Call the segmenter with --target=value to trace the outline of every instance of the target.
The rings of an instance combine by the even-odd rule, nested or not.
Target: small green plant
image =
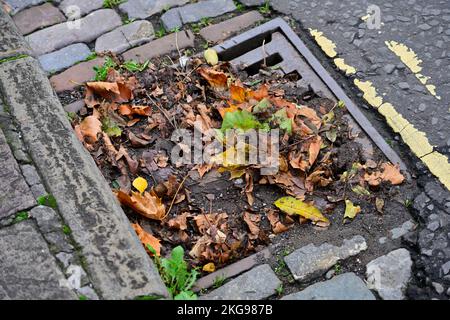
[[[80,295],[78,296],[79,300],[88,300],[87,296],[83,295]]]
[[[342,267],[339,263],[334,266],[334,270],[336,275],[340,274],[342,271]]]
[[[270,14],[271,12],[269,2],[269,0],[266,0],[264,4],[258,8],[259,12],[262,14]]]
[[[245,7],[243,4],[238,1],[234,0],[234,5],[235,3],[236,9],[239,13],[240,12],[244,11]]]
[[[413,203],[414,202],[410,199],[405,199],[404,204],[405,207],[409,209],[410,208],[412,207]]]
[[[170,33],[175,33],[180,31],[180,27],[174,27],[176,28],[172,28],[170,31]]]
[[[89,61],[94,59],[97,58],[97,54],[96,52],[92,52],[89,56],[84,59],[83,61]]]
[[[25,54],[21,54],[19,55],[10,57],[2,59],[0,59],[0,64],[7,62],[16,60],[21,59],[29,56]]]
[[[289,272],[287,270],[287,266],[285,262],[281,257],[277,257],[277,265],[274,270],[276,274],[283,276],[283,275],[285,276],[289,275]]]
[[[281,296],[282,295],[284,291],[283,284],[281,284],[275,289],[278,296]]]
[[[201,18],[201,19],[199,23],[201,26],[205,27],[210,25],[212,21],[212,19],[208,17],[205,17]]]
[[[187,49],[184,51],[184,55],[188,57],[192,56],[193,55],[193,51],[191,49]]]
[[[118,6],[123,3],[127,2],[127,0],[104,0],[103,4],[103,8],[113,8]]]
[[[109,57],[107,57],[103,65],[101,66],[94,66],[93,68],[96,73],[95,77],[94,78],[95,81],[105,81],[107,77],[108,72],[110,68],[116,68],[117,66],[117,64]]]
[[[226,279],[224,276],[218,276],[214,279],[212,287],[215,289],[221,287],[224,283]]]
[[[53,195],[47,194],[48,195],[44,195],[37,198],[37,203],[40,205],[47,206],[52,208],[56,208],[57,207],[57,203],[55,197],[54,199]]]
[[[199,272],[195,269],[188,270],[188,266],[184,258],[184,249],[179,245],[172,250],[170,258],[161,258],[156,255],[156,251],[149,245],[147,245],[148,250],[153,254],[155,263],[159,270],[160,274],[170,293],[175,300],[193,300],[197,299],[197,295],[191,290],[196,280]]]
[[[202,48],[205,50],[209,48],[209,42],[207,41],[202,44]]]
[[[73,121],[76,117],[76,113],[72,112],[67,112],[66,114],[69,121],[72,122],[73,122]]]
[[[18,212],[15,216],[13,220],[13,223],[17,223],[28,219],[29,217],[28,212],[24,211],[20,211],[22,212]]]
[[[110,137],[117,137],[121,136],[122,132],[121,128],[113,121],[109,118],[107,117],[102,120],[102,130]]]
[[[125,61],[121,66],[123,68],[131,72],[141,72],[145,70],[148,66],[150,62],[151,61],[147,60],[142,64],[139,63],[133,60],[127,60],[129,61]]]
[[[164,26],[160,26],[160,27],[157,31],[156,29],[155,36],[158,38],[160,38],[166,35],[166,28],[165,30]]]
[[[123,21],[125,25],[129,24],[137,20],[135,19],[137,18],[130,18],[132,19],[128,18],[125,18]]]
[[[69,226],[65,225],[63,225],[62,228],[63,233],[67,235],[70,235],[72,231],[71,230]]]

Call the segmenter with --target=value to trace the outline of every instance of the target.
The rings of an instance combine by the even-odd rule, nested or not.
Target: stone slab
[[[179,49],[181,49],[194,46],[194,34],[189,30],[187,31],[182,31],[170,34],[166,36],[136,48],[126,51],[122,55],[125,60],[134,60],[138,61],[142,63],[149,59],[163,55],[171,52],[177,49],[177,43]]]
[[[50,78],[50,82],[56,92],[60,92],[68,90],[72,90],[78,87],[88,81],[92,80],[95,76],[95,72],[93,69],[94,66],[99,66],[104,63],[105,59],[101,57],[84,62],[82,62],[72,67],[57,75],[55,75]]]
[[[229,19],[217,24],[205,27],[206,28],[201,29],[200,34],[204,39],[210,42],[215,43],[225,40],[233,34],[249,27],[259,21],[265,18],[257,11],[251,11],[242,15]]]
[[[63,0],[59,6],[60,10],[63,11],[66,17],[73,19],[76,17],[81,17],[95,10],[100,9],[103,7],[104,0]]]
[[[141,21],[136,21],[118,28],[101,36],[96,40],[95,51],[99,53],[101,52],[110,51],[116,53],[120,53],[132,47],[143,44],[150,41],[154,38],[154,30],[152,24],[145,20]]]
[[[369,262],[366,267],[366,272],[368,287],[377,291],[381,298],[385,300],[401,300],[405,298],[404,293],[411,277],[411,272],[412,262],[409,251],[403,248],[392,251],[384,256],[382,256]]]
[[[36,30],[56,24],[64,22],[66,19],[64,15],[55,7],[50,3],[45,3],[45,4],[38,6],[33,7],[20,12],[13,17],[13,20],[20,32],[24,35],[28,34]]]
[[[161,16],[161,20],[166,30],[171,30],[174,28],[183,26],[181,24],[191,23],[199,21],[203,18],[212,17],[216,17],[232,11],[236,10],[236,6],[232,0],[204,0],[189,4],[182,7],[171,9],[169,10]],[[181,18],[180,22],[176,23],[174,11],[178,13]]]
[[[284,258],[285,261],[295,280],[300,281],[304,281],[324,273],[339,261],[357,255],[358,253],[367,249],[367,244],[364,238],[358,235],[348,240],[346,238],[341,246],[337,246],[327,243],[317,246],[310,244],[301,248],[296,250]]]
[[[80,19],[72,21],[69,21],[40,30],[29,35],[26,38],[34,52],[38,55],[40,55],[54,51],[74,43],[84,42],[88,43],[94,40],[101,35],[112,30],[118,26],[122,25],[122,21],[119,15],[112,9],[103,9],[101,10],[95,11]]]
[[[207,294],[199,298],[202,300],[260,300],[265,299],[275,294],[277,289],[282,283],[277,277],[268,264],[264,264],[254,268]]]
[[[45,241],[31,221],[25,221],[14,225],[0,229],[0,300],[51,300],[55,299],[59,300],[78,299],[77,295],[70,289],[64,285],[65,281],[65,277],[57,265],[56,260],[51,254]]]
[[[131,226],[129,221],[92,158],[75,135],[63,109],[44,73],[35,59],[26,58],[0,64],[0,90],[6,101],[22,132],[24,142],[44,183],[57,202],[58,210],[64,221],[71,229],[71,235],[80,248],[80,254],[84,257],[86,270],[94,287],[101,298],[108,299],[131,299],[141,295],[155,295],[167,297],[168,293],[157,271]]]
[[[0,219],[8,216],[22,210],[28,209],[37,204],[33,196],[30,189],[21,173],[18,165],[9,147],[1,129],[0,130],[0,160],[1,164],[0,169]]]
[[[299,292],[288,295],[282,298],[281,300],[376,300],[372,292],[368,289],[363,280],[361,280],[355,273],[346,273],[336,276],[330,280],[314,284]]]
[[[236,276],[250,269],[264,261],[268,260],[271,256],[270,250],[267,248],[259,252],[238,261],[221,269],[207,275],[197,280],[193,290],[195,291],[199,291],[202,289],[206,289],[212,286],[217,278],[219,277],[224,279],[228,279]]]
[[[14,15],[20,11],[26,8],[37,5],[41,4],[47,1],[48,0],[4,0],[7,6],[8,6],[9,12],[12,15]]]
[[[0,6],[0,60],[20,55],[31,55],[31,49],[30,47],[23,38],[21,34],[18,30],[11,18]]]
[[[78,43],[76,44],[70,45],[59,50],[37,57],[44,71],[49,73],[53,73],[58,72],[72,66],[76,63],[84,60],[90,56],[91,52],[89,48],[86,44],[82,43]]]
[[[119,9],[128,15],[129,18],[141,19],[145,19],[155,14],[175,6],[180,6],[185,4],[189,2],[189,0],[129,0],[119,6]]]
[[[247,6],[260,6],[264,4],[265,4],[266,0],[240,0],[241,3]]]

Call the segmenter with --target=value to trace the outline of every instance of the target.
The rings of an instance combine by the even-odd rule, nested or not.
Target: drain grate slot
[[[261,47],[263,43],[270,43],[272,40],[272,36],[273,30],[260,33],[243,41],[236,42],[228,48],[218,53],[220,60],[225,61],[231,61],[240,56],[245,52],[247,52],[257,48]]]
[[[335,101],[342,99],[352,117],[356,122],[367,134],[392,163],[399,164],[402,170],[406,170],[406,166],[397,154],[386,142],[346,93],[324,68],[317,59],[290,27],[282,18],[277,18],[241,34],[221,44],[214,47],[222,61],[228,61],[242,70],[247,71],[249,75],[254,75],[259,71],[265,59],[268,66],[279,65],[281,72],[297,81],[299,88],[306,88],[302,92],[298,92],[299,96],[315,95],[328,98]]]
[[[263,65],[265,63],[267,67],[271,67],[275,66],[279,64],[283,61],[283,59],[278,52],[267,57],[249,66],[244,69],[248,74],[250,76],[257,74]]]

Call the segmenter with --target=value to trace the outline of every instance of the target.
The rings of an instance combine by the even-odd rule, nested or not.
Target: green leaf
[[[56,208],[57,206],[56,200],[52,195],[48,194],[47,195],[41,196],[37,198],[37,200],[38,204],[46,206],[53,208]]]
[[[22,212],[18,212],[15,217],[14,216],[13,222],[16,223],[26,220],[30,217],[29,216],[28,212],[24,211],[20,211]]]
[[[358,185],[354,187],[353,186],[352,191],[355,193],[359,195],[363,195],[370,196],[370,192],[366,189],[363,187],[359,185]]]
[[[283,197],[279,199],[274,202],[275,206],[281,210],[289,215],[299,215],[315,223],[319,223],[319,222],[323,225],[329,225],[330,223],[328,219],[324,216],[322,214],[319,209],[312,205],[306,203],[293,197]]]
[[[241,130],[246,131],[250,129],[255,129],[263,127],[261,123],[249,112],[245,110],[237,110],[233,112],[227,112],[224,119],[222,124],[221,131],[223,132],[230,129],[237,129]]]
[[[197,299],[197,295],[194,292],[190,291],[182,291],[174,297],[174,300],[195,300]]]
[[[274,121],[279,125],[280,129],[286,130],[285,131],[289,134],[293,133],[292,132],[292,119],[288,118],[287,113],[285,108],[278,110],[272,117],[271,121]]]
[[[117,137],[121,136],[122,132],[122,131],[116,123],[109,118],[104,118],[102,122],[102,130],[110,137]]]
[[[345,200],[346,206],[345,211],[344,218],[348,218],[353,219],[357,214],[361,212],[361,210],[360,206],[356,206],[349,200]]]
[[[337,137],[337,131],[334,129],[332,129],[328,131],[327,130],[326,135],[327,139],[333,143],[336,141]]]
[[[253,113],[261,113],[266,111],[271,105],[270,101],[266,98],[262,98],[264,99],[260,100],[258,104],[253,107]]]

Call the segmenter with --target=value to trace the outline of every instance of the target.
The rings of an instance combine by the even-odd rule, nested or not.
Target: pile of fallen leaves
[[[384,184],[400,184],[404,179],[397,166],[386,163],[355,163],[346,172],[338,172],[335,145],[337,140],[352,139],[348,129],[336,115],[346,110],[342,103],[322,105],[315,109],[308,105],[295,103],[286,98],[284,90],[273,80],[254,86],[244,84],[229,64],[213,62],[212,66],[199,59],[192,59],[185,68],[149,65],[144,75],[119,72],[110,67],[105,81],[87,82],[85,97],[86,107],[73,122],[75,132],[105,175],[112,183],[113,190],[121,204],[151,223],[133,223],[133,227],[144,245],[150,245],[158,255],[177,244],[181,244],[188,250],[194,265],[204,265],[204,270],[210,272],[220,265],[246,254],[269,241],[268,233],[278,234],[286,231],[297,223],[310,223],[326,229],[331,223],[326,215],[331,213],[338,202],[344,202],[346,206],[344,219],[353,219],[362,209],[347,198],[349,191],[365,197]],[[225,160],[225,155],[236,151],[232,147],[215,156],[212,163],[194,166],[170,162],[168,149],[157,147],[167,142],[172,131],[179,128],[205,131],[213,129],[223,134],[229,129],[238,129],[236,134],[252,129],[267,130],[280,129],[279,171],[271,175],[261,175],[261,164],[239,164]],[[210,208],[209,212],[191,205],[189,189],[185,183],[192,171],[197,171],[200,179],[207,173],[214,170],[229,175],[230,179],[244,179],[243,195],[251,207],[238,212],[240,224],[230,221],[230,213]],[[260,211],[251,211],[254,200],[253,192],[256,185],[269,185],[284,191],[286,195]],[[323,213],[311,200],[315,190],[343,190],[338,197],[334,191]],[[376,209],[382,213],[383,200],[376,197]],[[268,157],[273,157],[269,146]]]

